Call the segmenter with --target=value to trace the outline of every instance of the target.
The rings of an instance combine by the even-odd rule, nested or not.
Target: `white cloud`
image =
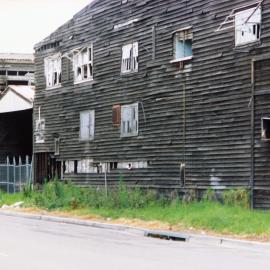
[[[72,16],[92,1],[93,0],[0,0],[0,41],[0,52],[29,53],[33,52],[33,48],[35,44],[43,39],[67,21],[72,18]]]

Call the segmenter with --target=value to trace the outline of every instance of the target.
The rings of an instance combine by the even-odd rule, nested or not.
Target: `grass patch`
[[[121,182],[118,187],[107,196],[104,190],[91,188],[78,188],[71,184],[67,184],[57,181],[53,181],[44,185],[42,192],[32,190],[28,187],[22,193],[11,195],[0,193],[0,205],[6,204],[10,205],[18,201],[25,201],[24,206],[54,211],[54,210],[75,213],[82,216],[93,215],[105,218],[116,219],[122,218],[131,219],[139,219],[145,221],[158,221],[166,223],[173,226],[178,226],[184,229],[193,229],[210,231],[221,234],[232,234],[242,236],[265,236],[270,237],[270,212],[257,211],[253,211],[247,208],[248,203],[246,193],[240,190],[235,192],[230,191],[223,196],[225,205],[213,200],[214,195],[209,190],[201,202],[181,202],[174,194],[173,199],[169,198],[162,198],[158,197],[156,192],[137,189],[130,190],[124,185]]]

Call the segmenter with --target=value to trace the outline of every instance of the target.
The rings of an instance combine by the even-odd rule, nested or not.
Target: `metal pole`
[[[14,195],[16,191],[16,160],[14,156],[13,158],[13,191]]]
[[[21,173],[22,167],[22,163],[21,156],[19,156],[19,188],[21,193],[22,183],[22,171]]]
[[[106,197],[108,197],[108,190],[107,175],[107,165],[109,164],[105,163],[105,176],[104,174],[105,178],[105,187]]]
[[[9,194],[10,193],[9,182],[9,166],[10,162],[9,161],[9,157],[7,157],[7,179],[6,177],[7,185],[7,193]]]

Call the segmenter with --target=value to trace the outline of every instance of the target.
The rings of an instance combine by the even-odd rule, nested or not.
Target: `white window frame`
[[[139,118],[138,107],[138,103],[133,103],[135,104],[126,105],[122,106],[121,109],[121,137],[129,137],[138,136],[139,130]],[[132,112],[130,112],[130,119],[127,120],[127,110],[132,110]]]
[[[261,34],[262,16],[262,7],[260,6],[258,7],[248,8],[244,10],[235,13],[235,47],[242,46],[260,41]],[[244,33],[248,33],[247,36],[249,33],[249,39],[245,40],[244,38],[240,39],[242,38],[240,37],[244,35]]]
[[[70,160],[66,160],[65,163],[65,167],[64,174],[74,174],[75,172],[75,161]]]
[[[73,53],[73,60],[74,80],[74,84],[77,84],[85,82],[92,81],[93,79],[93,44],[90,45],[90,46],[75,50]],[[86,51],[86,54],[83,53]]]
[[[87,141],[94,140],[95,132],[95,110],[91,110],[87,111],[84,111],[80,112],[80,141]],[[84,126],[86,125],[83,123],[83,117],[84,117],[87,116],[89,121],[88,125]],[[84,133],[84,128],[88,129],[87,134],[88,132],[88,136],[85,136]]]
[[[40,144],[45,143],[45,119],[37,119],[35,125],[36,123],[35,128],[35,143]]]
[[[121,73],[123,74],[127,74],[135,72],[138,72],[139,60],[138,62],[139,52],[139,44],[138,42],[134,42],[132,43],[126,44],[122,46],[122,54],[121,69]]]
[[[174,63],[183,62],[189,61],[193,59],[193,47],[192,49],[193,37],[192,28],[193,27],[189,26],[181,29],[179,29],[173,32],[173,60],[170,61],[170,63]],[[191,46],[192,54],[190,55],[179,58],[177,58],[177,48],[178,40],[176,39],[180,39],[181,36],[183,43],[184,46],[185,42],[189,41],[191,42]],[[185,50],[185,47],[184,48]],[[185,54],[185,51],[184,52]]]
[[[44,70],[46,82],[46,89],[52,89],[61,87],[62,77],[62,58],[60,53],[44,58]]]

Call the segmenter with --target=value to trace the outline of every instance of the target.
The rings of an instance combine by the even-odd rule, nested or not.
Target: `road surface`
[[[0,215],[0,270],[100,270],[162,270],[198,270],[212,270],[235,269],[239,270],[270,269],[270,250],[266,249],[262,249],[233,247],[229,248],[211,245],[178,242],[147,238],[140,235],[129,232],[125,232],[58,223],[20,218]]]

